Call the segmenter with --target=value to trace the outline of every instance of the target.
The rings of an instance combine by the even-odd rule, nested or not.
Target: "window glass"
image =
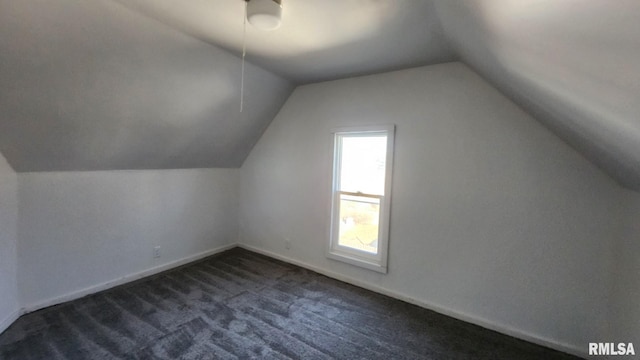
[[[331,234],[328,250],[328,257],[382,272],[386,272],[389,226],[389,215],[390,201],[389,197],[394,130],[394,126],[380,126],[361,130],[355,129],[334,132],[334,148]]]
[[[344,191],[383,195],[384,193],[386,150],[387,136],[342,136],[340,180],[340,190]]]

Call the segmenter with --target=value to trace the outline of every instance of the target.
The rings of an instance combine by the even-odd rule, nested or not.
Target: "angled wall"
[[[74,0],[25,1],[2,1],[0,16],[0,107],[2,114],[0,125],[0,149],[16,172],[89,171],[133,169],[238,168],[259,137],[291,92],[292,86],[288,81],[250,63],[245,66],[244,110],[240,113],[241,59],[220,48],[185,35],[159,22],[134,12],[113,0],[78,1]]]
[[[6,161],[4,157],[0,153],[0,295],[0,333],[6,329],[18,316],[19,306],[17,279],[17,234],[18,212],[18,191],[17,178],[16,174]]]
[[[436,0],[436,9],[452,46],[463,60],[544,124],[627,188],[640,192],[640,122],[637,115],[640,111],[640,61],[640,28],[637,20],[640,15],[640,2],[633,0],[592,0],[582,1],[578,7],[571,1],[450,0]]]
[[[620,232],[615,220],[623,216],[616,183],[461,63],[451,63],[298,87],[245,161],[241,171],[240,202],[240,242],[244,246],[271,254],[346,280],[503,332],[577,354],[585,354],[588,342],[608,335],[611,327],[610,300],[613,269],[613,240]],[[343,126],[389,123],[397,125],[392,197],[389,273],[385,276],[328,259],[324,256],[328,233],[331,168],[331,128]],[[291,239],[291,250],[285,249],[285,238]]]

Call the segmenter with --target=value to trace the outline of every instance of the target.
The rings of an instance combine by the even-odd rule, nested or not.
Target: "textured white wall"
[[[18,202],[17,198],[18,194],[17,177],[13,169],[9,166],[4,157],[0,153],[0,332],[4,331],[16,317],[19,307],[17,281],[17,254],[16,250],[17,242]]]
[[[297,88],[242,166],[240,193],[240,242],[426,304],[459,317],[574,352],[586,352],[588,343],[609,332],[609,293],[613,264],[612,238],[618,232],[611,217],[619,213],[617,184],[462,64],[452,63],[359,78],[309,85]],[[328,233],[331,168],[330,129],[337,126],[389,123],[397,124],[388,275],[383,275],[327,259],[324,254]],[[291,238],[292,248],[286,251],[284,238]]]
[[[237,242],[237,195],[238,169],[198,169],[185,170],[45,173],[26,173],[18,175],[20,207],[18,256],[19,260],[19,284],[22,306],[30,310],[71,298],[87,289],[125,277]],[[161,246],[161,258],[153,259],[154,246]]]

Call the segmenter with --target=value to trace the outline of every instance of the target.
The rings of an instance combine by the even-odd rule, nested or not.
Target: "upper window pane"
[[[339,185],[339,190],[344,191],[357,193],[358,192],[369,194],[384,195],[385,183],[385,170],[387,150],[387,136],[376,134],[374,135],[346,136],[341,136],[341,163]]]

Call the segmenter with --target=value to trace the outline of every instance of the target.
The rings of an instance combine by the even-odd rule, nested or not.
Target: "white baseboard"
[[[409,295],[382,287],[328,270],[285,256],[249,245],[234,243],[203,252],[148,269],[134,274],[127,275],[117,279],[92,286],[67,294],[24,306],[20,311],[16,311],[0,322],[0,333],[4,331],[21,315],[76,299],[121,285],[177,267],[233,248],[238,247],[305,268],[335,279],[425,308],[457,319],[536,344],[560,351],[584,358],[589,357],[585,350],[573,345],[559,342],[486,319],[462,312],[426,301],[415,298]]]
[[[61,296],[57,296],[46,300],[37,302],[23,306],[19,314],[20,315],[26,314],[32,312],[51,306],[74,300],[92,294],[102,291],[156,274],[182,265],[190,263],[224,251],[237,247],[235,243],[202,252],[160,265],[137,273],[131,274],[109,281],[72,292]]]
[[[339,273],[328,270],[285,256],[249,245],[243,244],[238,244],[238,247],[305,268],[321,274],[356,286],[419,306],[453,318],[477,325],[490,330],[494,331],[539,345],[570,354],[583,358],[587,358],[588,354],[585,350],[573,345],[560,342],[524,331],[483,318],[462,312],[433,303],[415,298],[409,295],[385,288],[343,275]]]
[[[20,311],[16,309],[4,319],[0,320],[0,334],[1,334],[14,322],[18,319],[20,315]]]

